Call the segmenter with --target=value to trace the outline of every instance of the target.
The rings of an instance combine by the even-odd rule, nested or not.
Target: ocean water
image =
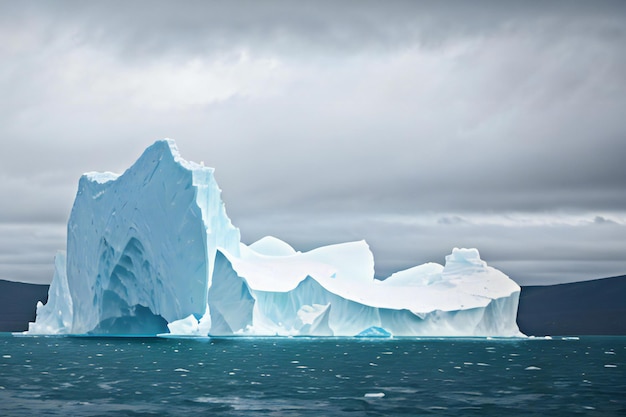
[[[107,415],[156,416],[361,416],[404,416],[437,415],[447,416],[576,415],[605,416],[626,415],[626,337],[594,337],[538,339],[403,339],[268,338],[262,339],[227,338],[195,339],[44,337],[19,337],[3,334],[0,338],[0,416],[84,416]]]

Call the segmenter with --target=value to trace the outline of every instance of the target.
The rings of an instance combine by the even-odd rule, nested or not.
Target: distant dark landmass
[[[517,321],[520,329],[524,334],[537,336],[552,335],[626,335],[626,275],[617,277],[580,282],[546,286],[523,286],[520,297]],[[48,285],[37,285],[0,280],[0,332],[14,332],[27,330],[29,321],[34,321],[37,301],[47,302]]]
[[[524,334],[537,336],[552,335],[626,335],[626,274],[624,276],[548,286],[529,286],[523,287],[520,297],[517,322],[520,329]]]
[[[35,320],[36,315],[36,305],[38,301],[47,302],[49,285],[39,285],[0,280],[0,332],[8,332],[23,331],[28,329],[28,323]]]

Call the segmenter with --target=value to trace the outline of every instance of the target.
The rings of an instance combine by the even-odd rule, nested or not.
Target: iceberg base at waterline
[[[516,318],[520,287],[503,273],[487,265],[475,249],[454,249],[444,264],[428,263],[395,273],[383,280],[375,279],[373,254],[364,240],[326,246],[306,252],[297,251],[284,241],[270,236],[248,245],[241,242],[239,231],[228,218],[212,168],[184,160],[172,140],[161,140],[146,149],[139,159],[121,175],[110,173],[89,173],[82,175],[68,224],[67,253],[57,253],[54,275],[47,305],[38,304],[36,321],[30,324],[27,334],[53,334],[211,336],[340,336],[379,337],[402,336],[523,336],[516,325]]]

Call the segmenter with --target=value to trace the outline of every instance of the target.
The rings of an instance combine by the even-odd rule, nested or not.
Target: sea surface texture
[[[571,415],[607,416],[626,415],[626,337],[593,337],[541,339],[423,339],[250,338],[188,339],[57,337],[17,337],[2,333],[0,337],[0,416],[40,415],[77,416],[113,415],[148,416],[196,416],[201,415],[234,416],[401,416],[438,415],[446,416]]]

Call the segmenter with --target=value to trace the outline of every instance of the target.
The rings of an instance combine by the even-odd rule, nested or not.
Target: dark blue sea
[[[435,415],[448,416],[574,415],[607,416],[626,415],[626,337],[594,337],[539,339],[358,339],[267,338],[263,339],[226,338],[197,340],[191,339],[53,337],[17,337],[2,333],[0,337],[0,416],[94,416],[98,415],[163,416],[405,416]]]

